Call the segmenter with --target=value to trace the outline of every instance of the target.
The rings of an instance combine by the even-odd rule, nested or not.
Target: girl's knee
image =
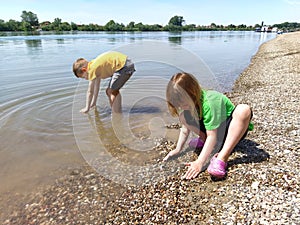
[[[241,104],[237,105],[235,110],[234,111],[235,116],[237,116],[243,119],[250,119],[252,115],[252,111],[250,106],[246,104]]]

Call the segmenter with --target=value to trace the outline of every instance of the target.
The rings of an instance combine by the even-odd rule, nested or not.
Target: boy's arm
[[[89,81],[88,89],[86,95],[86,107],[80,110],[80,112],[86,113],[90,110],[91,102],[93,97],[95,85],[96,79]]]
[[[95,107],[96,105],[99,92],[101,79],[102,78],[98,77],[96,79],[95,77],[94,91],[92,101],[90,107],[91,108]]]

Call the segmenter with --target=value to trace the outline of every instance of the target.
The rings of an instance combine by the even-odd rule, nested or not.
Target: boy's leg
[[[248,105],[244,104],[237,105],[232,115],[232,119],[229,126],[227,135],[223,146],[217,157],[219,159],[223,161],[223,162],[227,162],[230,155],[233,149],[238,143],[241,139],[247,130],[248,128],[251,117],[252,111],[251,113],[251,109]]]
[[[120,92],[119,91],[135,71],[134,65],[129,58],[128,60],[127,58],[125,66],[120,70],[116,72],[112,75],[111,80],[108,87],[106,91],[108,97],[112,108],[112,111],[117,113],[121,113],[122,110],[121,105],[122,101]]]
[[[108,97],[112,110],[113,113],[121,113],[122,109],[121,108],[121,101],[122,103],[121,95],[119,91],[120,90],[114,90],[110,88],[107,88],[106,93]]]

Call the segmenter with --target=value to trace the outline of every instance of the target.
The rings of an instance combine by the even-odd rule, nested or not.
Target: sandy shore
[[[25,198],[5,215],[1,224],[242,224],[300,224],[300,104],[300,32],[280,35],[275,39],[263,44],[247,68],[236,82],[232,93],[228,94],[234,103],[247,103],[253,107],[255,130],[249,133],[248,137],[238,145],[230,158],[227,180],[214,182],[206,172],[201,173],[198,178],[192,181],[181,180],[180,177],[186,169],[179,167],[177,161],[169,162],[167,166],[177,167],[172,176],[167,176],[162,180],[157,182],[134,187],[126,187],[113,183],[99,175],[89,167],[72,170],[69,175],[58,180],[52,185]],[[172,143],[165,141],[156,150],[161,151],[161,155],[165,155]],[[192,159],[197,156],[192,152],[188,152],[181,157],[183,161]]]

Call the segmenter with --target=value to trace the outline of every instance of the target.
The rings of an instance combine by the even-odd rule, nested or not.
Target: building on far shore
[[[276,33],[278,32],[278,28],[277,27],[273,27],[266,25],[265,26],[263,21],[262,20],[261,27],[256,27],[255,31],[258,32],[276,32]]]

